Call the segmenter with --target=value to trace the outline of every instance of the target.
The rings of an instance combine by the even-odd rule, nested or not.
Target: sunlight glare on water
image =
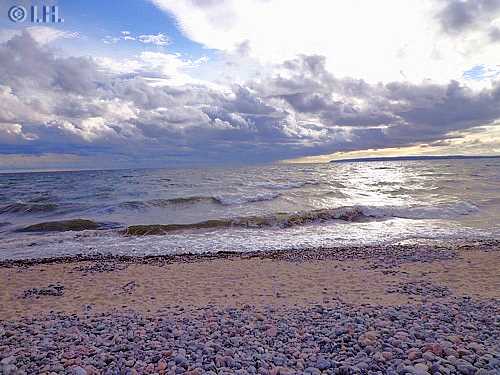
[[[245,251],[391,242],[412,238],[447,239],[485,237],[498,237],[500,229],[497,219],[500,206],[500,160],[479,160],[409,161],[251,166],[238,168],[91,171],[0,174],[0,257],[37,257],[100,251],[124,254],[160,254],[190,252],[200,253],[224,250]],[[104,229],[94,231],[41,233],[22,233],[16,231],[31,224],[78,218],[93,220]],[[120,233],[125,227],[138,224],[184,224],[186,229],[159,236],[129,237]],[[233,225],[201,230],[189,225],[210,220],[240,223],[250,219],[261,224],[250,228]],[[293,214],[293,221],[282,218]],[[327,218],[322,210],[328,210]]]

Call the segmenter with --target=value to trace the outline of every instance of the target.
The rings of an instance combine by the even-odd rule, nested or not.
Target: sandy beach
[[[26,267],[16,266],[0,268],[0,281],[3,286],[0,299],[0,319],[14,319],[26,316],[30,317],[55,311],[71,314],[80,314],[89,310],[103,312],[115,309],[132,309],[151,314],[165,307],[179,306],[189,309],[212,305],[220,307],[241,307],[249,304],[259,306],[307,306],[337,300],[352,304],[394,305],[420,302],[425,295],[390,292],[394,288],[408,283],[438,285],[449,290],[453,297],[467,296],[482,299],[489,298],[500,299],[500,251],[465,250],[453,256],[442,250],[443,260],[423,261],[403,260],[397,267],[376,263],[377,259],[361,259],[355,256],[345,260],[329,259],[288,259],[284,256],[274,260],[270,255],[215,257],[205,260],[201,256],[190,262],[183,262],[182,258],[169,264],[153,257],[148,264],[116,260],[102,261],[69,261],[65,263],[36,264]],[[24,290],[51,285],[64,285],[64,294],[60,296],[46,296],[35,298],[22,298]]]
[[[413,245],[373,248],[331,249],[255,254],[221,254],[208,257],[196,256],[133,258],[125,257],[78,258],[4,262],[0,270],[0,355],[5,373],[65,373],[107,373],[107,368],[124,373],[237,373],[301,373],[310,367],[309,373],[367,373],[373,361],[373,371],[402,370],[395,373],[442,373],[448,364],[450,373],[491,374],[499,372],[498,339],[498,316],[500,304],[500,248],[496,242],[438,247]],[[122,351],[109,362],[97,358],[96,354],[117,354],[106,345],[89,356],[82,342],[84,336],[95,344],[96,332],[89,336],[88,330],[100,319],[108,321],[102,338],[119,339],[115,325],[146,320],[150,325],[171,319],[182,319],[174,324],[183,330],[208,324],[200,314],[225,315],[232,310],[243,325],[260,318],[273,323],[264,330],[272,337],[258,343],[272,351],[278,334],[276,322],[282,319],[294,319],[305,314],[304,327],[324,324],[321,319],[310,322],[315,307],[329,312],[323,319],[332,319],[328,314],[338,314],[341,321],[356,315],[364,322],[349,335],[357,344],[341,356],[337,350],[326,351],[323,356],[307,354],[301,363],[293,356],[282,362],[246,360],[235,367],[229,366],[214,353],[204,354],[201,362],[194,361],[197,346],[188,337],[172,337],[161,350],[171,353],[165,357],[129,358],[130,351]],[[463,333],[456,323],[441,335],[440,329],[426,337],[408,337],[409,346],[398,350],[388,342],[370,345],[358,345],[366,332],[381,331],[368,323],[374,315],[380,319],[394,308],[417,312],[416,320],[422,320],[422,330],[445,309],[459,322],[462,311],[473,309],[474,327]],[[53,357],[35,355],[40,345],[56,333],[46,328],[53,324],[74,327],[76,334],[56,345]],[[456,344],[452,342],[448,356],[436,349],[440,355],[422,360],[423,346],[434,343],[445,348],[451,334],[460,337]],[[366,354],[367,372],[351,361],[361,352]],[[396,320],[387,322],[386,330],[394,326],[392,334],[407,329]],[[468,362],[467,372],[454,372],[454,360]],[[216,321],[211,332],[202,329],[206,336],[225,328],[224,322]],[[320,348],[320,338],[313,335],[305,348]],[[221,350],[233,350],[232,361],[238,352],[238,346],[221,343]],[[481,353],[470,350],[474,343],[481,344]],[[420,355],[408,354],[413,345]],[[489,325],[474,314],[492,320]],[[318,366],[318,356],[327,361]],[[377,360],[382,354],[391,359]],[[147,341],[135,343],[137,349]],[[489,355],[479,362],[480,354]],[[20,327],[29,328],[30,336]],[[455,354],[462,347],[464,355]],[[489,338],[484,336],[485,329],[490,333]]]

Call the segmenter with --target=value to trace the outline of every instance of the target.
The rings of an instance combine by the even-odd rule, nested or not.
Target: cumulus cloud
[[[457,34],[476,28],[481,28],[488,27],[493,20],[500,15],[500,0],[446,0],[443,8],[437,14],[443,28],[447,33]]]
[[[281,71],[269,79],[253,84],[255,90],[270,99],[283,101],[295,112],[297,117],[304,119],[316,118],[318,123],[329,130],[337,128],[348,132],[351,142],[341,142],[341,148],[346,149],[404,146],[421,142],[428,142],[445,137],[450,132],[473,128],[482,125],[493,123],[500,118],[500,86],[497,82],[490,88],[476,92],[456,81],[452,81],[444,85],[430,83],[414,84],[406,82],[395,82],[387,84],[370,85],[364,81],[345,78],[338,79],[325,69],[325,59],[321,56],[302,56],[284,64]]]
[[[109,154],[118,153],[135,153],[142,157],[150,155],[171,159],[188,157],[193,160],[205,158],[204,154],[210,150],[214,160],[234,157],[221,151],[219,142],[229,142],[240,139],[242,143],[248,142],[250,137],[256,141],[269,142],[265,138],[277,120],[287,115],[279,110],[269,107],[257,99],[252,99],[246,91],[236,89],[227,93],[199,84],[189,84],[178,86],[150,84],[149,79],[153,74],[159,78],[168,78],[169,70],[160,66],[176,61],[155,54],[154,71],[147,72],[144,65],[133,74],[118,73],[106,69],[95,60],[81,57],[58,57],[35,42],[28,33],[13,38],[0,46],[0,80],[3,84],[0,91],[0,126],[2,130],[2,152],[56,152],[104,150]],[[260,125],[267,121],[269,126]]]
[[[496,83],[486,90],[474,91],[456,80],[445,84],[400,82],[372,84],[360,79],[337,77],[327,67],[325,56],[302,55],[278,65],[272,73],[244,84],[220,88],[202,81],[188,80],[181,84],[171,84],[169,79],[195,62],[183,61],[179,56],[150,52],[128,62],[78,57],[59,57],[35,41],[27,32],[0,45],[0,149],[2,154],[99,155],[122,161],[125,155],[136,163],[154,164],[244,161],[267,161],[344,151],[409,145],[446,139],[447,135],[498,122],[500,118],[500,86]]]
[[[150,0],[159,8],[176,18],[182,30],[187,37],[205,46],[232,54],[243,54],[256,59],[264,64],[279,64],[300,54],[326,56],[326,67],[340,77],[353,77],[373,84],[407,80],[416,83],[429,79],[439,83],[446,83],[451,80],[461,80],[463,72],[478,64],[494,65],[498,63],[498,44],[491,42],[496,39],[496,28],[500,27],[498,9],[498,0],[361,0],[357,1],[347,0],[326,1],[322,0],[299,1],[279,0],[246,0],[202,1]]]

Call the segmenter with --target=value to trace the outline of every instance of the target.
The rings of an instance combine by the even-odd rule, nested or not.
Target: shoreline
[[[372,259],[382,255],[397,258],[415,256],[414,261],[418,261],[424,249],[426,256],[430,255],[426,252],[435,252],[439,258],[439,252],[453,252],[472,249],[478,249],[482,251],[487,251],[500,249],[500,239],[490,238],[486,239],[465,240],[461,239],[451,240],[432,240],[428,241],[417,240],[410,243],[406,240],[390,244],[341,246],[335,247],[296,248],[279,250],[247,251],[243,252],[233,251],[224,251],[201,253],[190,253],[147,255],[122,255],[103,252],[81,253],[73,255],[68,255],[48,257],[37,257],[18,259],[0,259],[0,268],[11,267],[30,267],[35,265],[86,262],[91,261],[113,261],[126,263],[147,264],[155,264],[162,265],[166,264],[200,262],[221,259],[250,259],[255,258],[294,261],[319,260],[333,259],[337,260],[356,259]]]
[[[0,373],[101,374],[111,371],[129,374],[157,373],[162,374],[364,374],[381,372],[399,374],[496,374],[500,369],[500,327],[497,320],[500,315],[500,241],[489,240],[447,244],[400,244],[379,246],[242,253],[228,253],[138,257],[102,255],[7,261],[0,262],[0,283],[5,286],[0,292]]]

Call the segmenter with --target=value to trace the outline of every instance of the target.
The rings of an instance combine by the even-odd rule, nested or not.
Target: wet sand
[[[398,291],[400,286],[408,284],[410,289],[419,284],[435,285],[448,290],[450,296],[467,296],[480,299],[500,299],[500,252],[493,250],[467,249],[454,252],[451,259],[427,259],[381,264],[379,257],[364,259],[317,259],[308,259],[306,255],[288,259],[284,257],[250,257],[240,256],[204,259],[200,258],[193,262],[151,263],[138,263],[115,260],[81,261],[0,267],[0,319],[14,319],[48,313],[52,311],[73,314],[131,309],[152,315],[161,308],[179,306],[189,309],[210,305],[222,307],[263,306],[309,306],[314,304],[340,301],[351,304],[396,305],[421,302],[433,294],[416,290],[412,293]],[[45,287],[52,284],[64,286],[63,296],[40,295],[23,298],[25,291],[35,288]]]

